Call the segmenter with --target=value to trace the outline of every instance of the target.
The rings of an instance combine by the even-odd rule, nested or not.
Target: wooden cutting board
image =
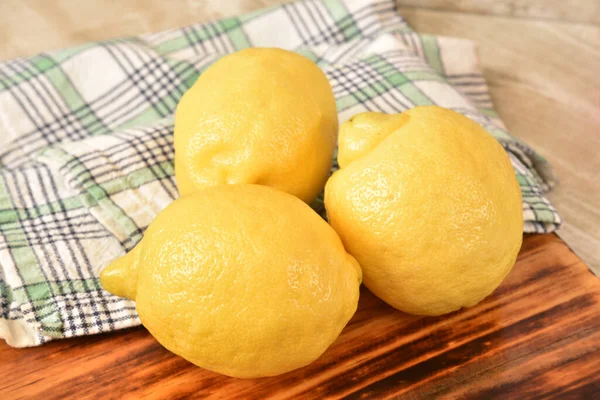
[[[249,380],[234,379],[198,368],[164,349],[141,327],[113,333],[52,342],[38,348],[16,349],[0,344],[0,399],[38,398],[42,399],[83,398],[179,398],[188,397],[213,398],[321,398],[325,397],[376,398],[530,398],[534,397],[589,398],[600,395],[600,282],[562,240],[554,235],[535,235],[526,237],[516,266],[496,292],[476,307],[441,317],[415,317],[392,309],[363,288],[358,311],[340,337],[321,358],[309,366],[277,377]]]

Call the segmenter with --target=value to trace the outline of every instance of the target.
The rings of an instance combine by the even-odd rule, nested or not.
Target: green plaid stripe
[[[156,214],[177,196],[173,175],[172,116],[180,96],[192,85],[202,71],[223,55],[249,46],[282,47],[293,50],[317,62],[332,83],[341,122],[361,111],[401,112],[417,105],[438,104],[455,109],[483,125],[508,151],[523,193],[523,210],[526,232],[550,232],[560,224],[560,218],[542,193],[552,185],[552,176],[545,160],[505,130],[493,107],[485,81],[475,66],[464,61],[474,57],[470,43],[414,33],[396,13],[393,0],[309,0],[272,7],[243,16],[138,37],[110,40],[0,63],[0,132],[10,133],[0,140],[0,332],[9,332],[12,326],[27,327],[20,337],[6,336],[10,343],[20,346],[41,344],[53,338],[76,336],[108,331],[139,324],[134,304],[102,291],[97,278],[101,268],[134,246]],[[456,52],[465,53],[460,65],[449,61]],[[312,206],[324,216],[322,195]]]

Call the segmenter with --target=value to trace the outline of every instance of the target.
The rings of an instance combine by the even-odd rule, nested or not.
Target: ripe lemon
[[[337,139],[338,122],[334,95],[326,76],[312,61],[295,53],[275,48],[250,48],[225,56],[206,70],[180,100],[176,111],[174,141],[175,149],[175,175],[180,194],[185,195],[206,187],[221,184],[251,183],[273,187],[289,193],[309,203],[317,196],[328,178]]]
[[[329,221],[340,236],[346,248],[359,262],[363,271],[365,285],[376,295],[395,308],[412,314],[437,315],[474,305],[493,292],[512,268],[521,245],[523,224],[520,189],[508,156],[499,143],[479,125],[461,114],[436,106],[414,108],[399,115],[360,114],[341,126],[339,156],[345,165],[330,178],[325,188],[325,204]],[[381,124],[382,129],[374,133],[372,127]]]
[[[292,195],[263,186],[242,184],[216,186],[176,200],[163,210],[150,225],[141,242],[130,252],[102,271],[101,283],[108,292],[135,300],[140,319],[153,336],[166,348],[199,366],[234,377],[256,377],[276,375],[307,365],[319,357],[338,336],[356,310],[362,273],[355,259],[347,253],[335,231],[307,205]]]

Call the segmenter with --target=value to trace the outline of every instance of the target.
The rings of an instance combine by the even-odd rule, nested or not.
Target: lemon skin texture
[[[338,122],[335,100],[331,87],[325,75],[311,60],[292,52],[271,48],[250,48],[225,56],[208,68],[184,95],[177,106],[174,135],[176,180],[180,194],[185,195],[212,185],[246,183],[270,186],[294,195],[307,203],[311,202],[322,189],[329,175],[337,139]]]
[[[143,324],[164,347],[201,367],[234,377],[250,378],[277,375],[306,365],[317,359],[335,340],[356,311],[362,272],[355,259],[346,252],[339,237],[332,228],[307,205],[292,195],[265,186],[241,184],[215,186],[174,201],[156,217],[135,249],[106,268],[101,274],[101,283],[105,289],[117,295],[135,299],[137,311]]]
[[[439,315],[475,305],[495,290],[509,272],[514,264],[522,242],[523,226],[521,192],[508,156],[500,144],[479,125],[461,114],[435,105],[415,108],[396,116],[379,116],[358,115],[341,126],[339,156],[346,164],[330,178],[325,188],[325,204],[329,221],[340,236],[346,248],[359,262],[362,267],[365,285],[376,295],[392,306],[407,313],[423,315]],[[372,132],[372,127],[378,123],[384,127],[377,136]],[[392,123],[399,125],[397,129],[388,129]],[[360,128],[361,124],[371,130]]]

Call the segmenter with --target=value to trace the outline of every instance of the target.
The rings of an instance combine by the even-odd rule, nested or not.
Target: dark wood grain
[[[600,282],[557,236],[551,235],[526,236],[516,267],[495,293],[476,307],[441,317],[418,317],[405,314],[388,307],[366,290],[362,291],[359,310],[338,340],[319,360],[307,367],[277,377],[251,380],[233,379],[198,368],[165,350],[142,327],[114,333],[53,342],[38,348],[14,349],[0,343],[0,399],[41,398],[182,398],[189,397],[214,398],[321,398],[326,397],[375,398],[591,398],[600,393]]]

